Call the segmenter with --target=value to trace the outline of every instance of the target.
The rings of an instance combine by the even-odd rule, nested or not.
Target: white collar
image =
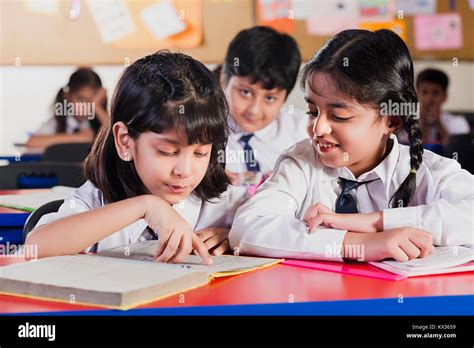
[[[404,179],[401,176],[404,171],[396,172],[396,168],[399,161],[400,153],[400,146],[396,137],[393,140],[393,146],[386,158],[374,168],[367,172],[362,174],[356,179],[354,175],[347,167],[335,168],[324,166],[321,172],[321,180],[326,181],[334,180],[340,177],[350,180],[359,181],[368,181],[381,178],[385,191],[386,198],[389,196],[390,185],[393,179],[395,185],[398,187]],[[315,147],[313,151],[316,151]],[[319,156],[317,156],[317,157],[319,161]]]
[[[254,132],[253,133],[255,138],[256,138],[261,141],[268,141],[268,139],[270,139],[275,136],[278,130],[278,124],[281,116],[281,112],[275,119],[266,126]],[[234,133],[238,139],[243,135],[250,134],[250,132],[246,132],[241,130],[236,122],[232,119],[231,127],[234,127],[235,130]]]

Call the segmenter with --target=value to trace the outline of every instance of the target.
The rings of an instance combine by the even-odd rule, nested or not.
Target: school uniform
[[[442,111],[440,115],[440,123],[445,130],[448,136],[463,134],[468,134],[471,132],[471,128],[468,122],[464,116],[460,115],[454,115],[446,111]],[[439,138],[439,133],[437,127],[434,126],[427,128],[426,141],[427,144],[438,144],[440,139]],[[400,143],[409,144],[408,134],[402,128],[397,135]]]
[[[308,234],[308,227],[302,220],[307,209],[319,202],[335,211],[338,198],[341,194],[341,183],[345,180],[368,182],[348,192],[356,202],[358,212],[365,213],[377,211],[383,211],[383,230],[407,226],[422,229],[432,233],[434,245],[453,245],[472,244],[474,237],[473,213],[474,209],[474,176],[462,169],[457,162],[425,150],[422,163],[416,174],[417,187],[416,192],[409,206],[402,208],[391,208],[390,199],[410,172],[410,162],[409,147],[398,143],[396,139],[388,156],[372,170],[355,178],[351,171],[346,168],[330,168],[323,165],[316,149],[308,139],[296,144],[285,152],[278,160],[273,174],[259,189],[253,197],[238,209],[229,238],[232,249],[237,247],[240,254],[250,254],[274,257],[283,257],[305,259],[341,260],[340,249],[347,231],[338,229],[318,228],[314,234]],[[328,253],[328,250],[340,250],[336,253]]]
[[[276,160],[283,152],[286,149],[297,142],[308,137],[306,131],[307,117],[304,111],[299,109],[293,109],[291,113],[288,106],[284,106],[277,118],[265,127],[251,134],[241,131],[233,121],[230,124],[231,131],[226,149],[226,169],[235,173],[242,173],[248,171],[256,171],[266,173],[273,170]],[[258,163],[258,169],[249,168],[247,162]],[[243,137],[249,140],[243,141]]]
[[[231,186],[222,194],[220,198],[215,198],[208,201],[204,201],[192,194],[183,201],[177,204],[172,206],[189,224],[194,231],[210,227],[220,227],[229,228],[232,223],[235,212],[237,209],[247,197],[246,189]],[[57,212],[44,215],[38,222],[36,227],[43,225],[68,216],[104,206],[107,204],[102,193],[91,181],[88,181],[69,195],[65,200]],[[93,250],[100,251],[105,250],[119,246],[146,240],[153,239],[153,235],[147,227],[147,224],[144,219],[140,219],[98,242],[97,246],[91,246],[85,250],[89,251]],[[113,219],[114,215],[109,218]]]
[[[66,117],[66,126],[65,133],[72,134],[90,128],[90,122],[86,119],[81,122],[77,121],[74,117],[68,116],[55,116],[58,117]],[[39,127],[37,131],[34,132],[34,135],[53,135],[57,134],[57,122],[55,118],[51,118],[45,122]]]
[[[466,134],[470,133],[471,129],[469,124],[465,117],[461,115],[454,115],[443,110],[440,115],[440,121],[443,126],[446,130],[449,136],[450,135]]]

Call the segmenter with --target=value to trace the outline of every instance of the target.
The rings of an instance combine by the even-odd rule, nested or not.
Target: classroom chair
[[[55,144],[47,147],[43,155],[43,161],[52,162],[83,162],[89,153],[91,149],[92,143],[61,143],[59,144]]]
[[[444,156],[447,157],[456,159],[460,164],[462,168],[468,171],[472,174],[474,174],[474,134],[462,134],[458,135],[454,135],[450,137],[447,143],[444,147]]]
[[[44,188],[50,188],[59,185],[75,187],[79,187],[86,181],[83,176],[81,163],[53,162],[20,162],[16,163],[11,163],[5,166],[0,166],[0,190],[15,189]]]
[[[23,228],[23,244],[25,241],[27,236],[34,228],[42,216],[49,213],[57,212],[62,204],[63,204],[64,200],[60,199],[62,200],[57,200],[49,202],[41,206],[32,213],[28,218]]]

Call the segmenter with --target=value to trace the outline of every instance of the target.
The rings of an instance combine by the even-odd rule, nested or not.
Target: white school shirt
[[[192,194],[183,201],[172,206],[190,225],[194,231],[210,227],[230,227],[234,216],[237,209],[247,197],[246,189],[229,185],[229,188],[220,197],[209,200],[209,202],[203,201]],[[58,212],[44,215],[38,222],[36,226],[43,225],[68,216],[104,206],[106,203],[103,194],[91,181],[88,181],[69,195],[60,207]],[[116,247],[141,241],[151,239],[151,236],[147,229],[147,224],[144,219],[140,219],[118,231],[99,241],[97,251],[101,251]],[[90,251],[93,246],[91,246],[85,250]],[[109,218],[113,219],[114,215]]]
[[[469,134],[471,131],[470,125],[464,116],[460,115],[454,115],[443,110],[440,115],[440,122],[443,127],[446,131],[448,136],[456,135],[461,134]],[[427,137],[429,142],[437,142],[438,130],[434,127],[430,127],[427,131],[431,134]],[[409,144],[409,140],[406,131],[401,129],[397,135],[400,142],[405,144]]]
[[[464,116],[460,115],[454,115],[448,112],[442,111],[440,115],[440,121],[443,126],[448,134],[448,135],[467,134],[471,132],[470,126],[468,122]]]
[[[66,128],[65,133],[71,134],[78,130],[80,131],[86,129],[91,128],[87,119],[80,123],[74,117],[68,116],[55,116],[58,117],[66,117]],[[52,135],[57,134],[57,123],[55,118],[51,118],[45,122],[40,126],[38,130],[34,132],[34,135]]]
[[[265,127],[255,132],[249,143],[253,150],[255,158],[259,162],[260,171],[266,173],[273,170],[276,160],[287,148],[308,136],[306,132],[307,117],[304,110],[294,108],[290,114],[288,106],[284,106],[275,120]],[[233,121],[230,125],[232,130],[229,136],[228,143],[226,149],[226,169],[235,173],[242,173],[247,171],[246,162],[242,160],[244,155],[242,146],[239,142],[241,136],[249,133],[240,131]]]
[[[308,208],[319,202],[334,210],[336,201],[341,191],[338,181],[338,177],[357,180],[347,168],[330,168],[323,165],[315,148],[308,139],[295,144],[279,158],[272,176],[257,190],[256,194],[238,209],[229,237],[231,248],[238,248],[239,253],[288,258],[342,260],[340,252],[343,240],[347,231],[334,229],[321,228],[312,234],[308,234],[308,228],[302,219]],[[410,167],[409,147],[398,143],[395,138],[391,152],[377,167],[359,177],[359,181],[377,180],[360,186],[350,193],[356,196],[359,213],[383,211],[383,230],[407,226],[423,229],[431,233],[435,245],[453,245],[472,244],[474,240],[474,176],[465,170],[454,160],[446,158],[425,150],[423,156],[423,161],[417,172],[417,189],[409,207],[401,208],[389,208],[390,199],[409,173]],[[328,254],[328,250],[339,250]]]

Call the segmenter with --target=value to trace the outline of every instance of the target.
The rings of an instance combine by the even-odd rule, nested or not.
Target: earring
[[[393,140],[394,140],[396,136],[395,135],[394,133],[390,133],[389,136],[390,139]]]
[[[130,161],[130,156],[129,152],[125,152],[123,156],[124,156],[124,160],[126,161]]]

